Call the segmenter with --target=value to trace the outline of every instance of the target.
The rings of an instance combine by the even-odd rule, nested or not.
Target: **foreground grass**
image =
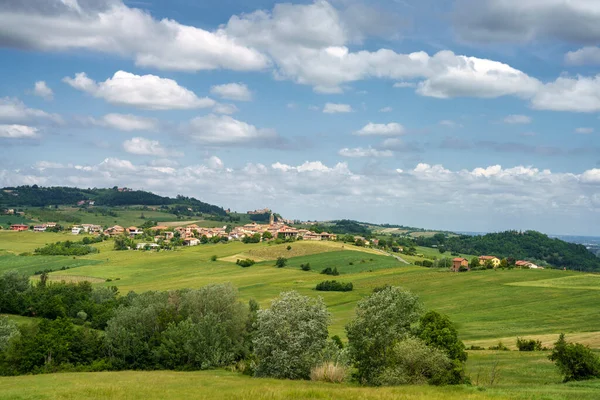
[[[600,392],[600,382],[596,381],[566,385],[562,384],[555,384],[540,386],[525,386],[509,388],[497,387],[490,388],[461,386],[457,387],[407,386],[388,388],[370,388],[358,387],[348,384],[339,385],[313,382],[250,378],[236,373],[220,371],[183,372],[163,371],[141,372],[125,371],[124,372],[72,373],[0,378],[0,399],[28,400],[33,399],[145,399],[246,399],[250,400],[317,399],[364,400],[421,399],[457,399],[597,399]]]

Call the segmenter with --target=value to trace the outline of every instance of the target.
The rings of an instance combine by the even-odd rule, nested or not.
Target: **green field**
[[[561,332],[566,332],[568,340],[576,340],[600,350],[600,313],[597,275],[557,270],[490,270],[459,273],[406,265],[373,250],[331,242],[301,242],[280,245],[231,243],[205,245],[163,252],[112,251],[112,240],[95,245],[101,252],[78,258],[23,256],[5,253],[9,250],[17,254],[30,251],[46,243],[73,237],[68,234],[0,232],[0,272],[15,268],[29,274],[43,265],[70,266],[69,270],[53,272],[50,277],[80,279],[91,276],[96,285],[117,285],[123,294],[130,290],[141,291],[200,287],[211,283],[230,282],[238,288],[242,300],[256,299],[264,308],[282,291],[295,290],[310,296],[322,296],[331,314],[330,334],[345,337],[344,326],[353,316],[357,301],[372,292],[373,288],[387,284],[405,287],[418,294],[426,307],[447,314],[455,322],[461,337],[467,345],[492,346],[500,340],[513,348],[516,337],[538,338],[549,346]],[[0,378],[0,398],[159,398],[167,390],[170,398],[256,398],[260,399],[299,398],[383,399],[402,398],[537,398],[542,399],[577,398],[600,398],[600,383],[561,384],[556,370],[543,353],[471,351],[468,366],[469,374],[483,381],[494,363],[498,362],[502,372],[498,383],[482,391],[469,387],[447,388],[411,387],[372,389],[311,383],[253,379],[222,371],[184,373],[170,372],[142,372],[69,374]],[[328,278],[355,284],[352,292],[316,292],[315,284]],[[236,266],[235,259],[252,257],[259,262],[248,269]],[[338,268],[342,274],[338,278],[321,275],[320,270],[328,266]],[[288,257],[288,267],[274,268],[274,260],[280,256]],[[301,271],[299,265],[311,263],[312,271]],[[220,257],[216,262],[210,261],[212,254]]]

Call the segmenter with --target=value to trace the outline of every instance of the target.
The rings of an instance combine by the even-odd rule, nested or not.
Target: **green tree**
[[[471,260],[470,264],[470,268],[473,269],[475,269],[480,267],[480,262],[478,257],[473,257]]]
[[[349,342],[348,346],[351,358],[357,370],[357,377],[360,382],[371,384],[376,384],[379,376],[388,364],[390,355],[394,345],[398,342],[408,337],[411,331],[411,325],[417,322],[422,313],[423,308],[417,296],[410,292],[397,287],[388,286],[361,300],[358,304],[356,310],[356,317],[346,326],[346,330]]]
[[[587,347],[578,343],[566,343],[565,334],[560,334],[559,338],[555,344],[552,352],[549,356],[550,361],[554,361],[563,376],[565,382],[590,379],[600,377],[600,359]]]
[[[7,318],[6,316],[0,316],[0,354],[8,347],[10,340],[14,338],[19,335],[19,331],[15,323]]]
[[[508,268],[508,262],[506,258],[503,258],[500,263],[499,266],[501,269],[505,269]]]
[[[269,240],[273,238],[273,236],[270,231],[265,231],[262,235],[262,239],[265,240]]]
[[[21,274],[16,271],[8,271],[1,275],[0,276],[0,312],[14,314],[22,314],[25,310],[25,294],[30,287],[29,278],[27,275]]]
[[[279,298],[272,302],[271,308],[258,311],[254,344],[255,353],[258,359],[256,375],[287,379],[309,379],[311,368],[319,363],[319,354],[327,347],[329,315],[321,298],[316,299],[300,295],[294,291],[281,293]]]

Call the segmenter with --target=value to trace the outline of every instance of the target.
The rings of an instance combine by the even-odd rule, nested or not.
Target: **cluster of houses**
[[[467,259],[458,257],[453,259],[452,271],[457,272],[462,268],[470,270],[470,265]],[[501,261],[498,257],[492,256],[480,256],[479,261],[480,265],[484,265],[490,262],[493,266],[494,269],[500,266]],[[520,268],[539,269],[545,269],[531,262],[522,260],[515,261],[515,266]]]

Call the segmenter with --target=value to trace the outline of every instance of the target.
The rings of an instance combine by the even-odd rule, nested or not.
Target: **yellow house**
[[[491,262],[494,267],[495,268],[499,266],[501,261],[500,260],[500,259],[494,256],[480,256],[479,259],[480,264],[482,265],[486,264],[487,261],[491,261]]]

